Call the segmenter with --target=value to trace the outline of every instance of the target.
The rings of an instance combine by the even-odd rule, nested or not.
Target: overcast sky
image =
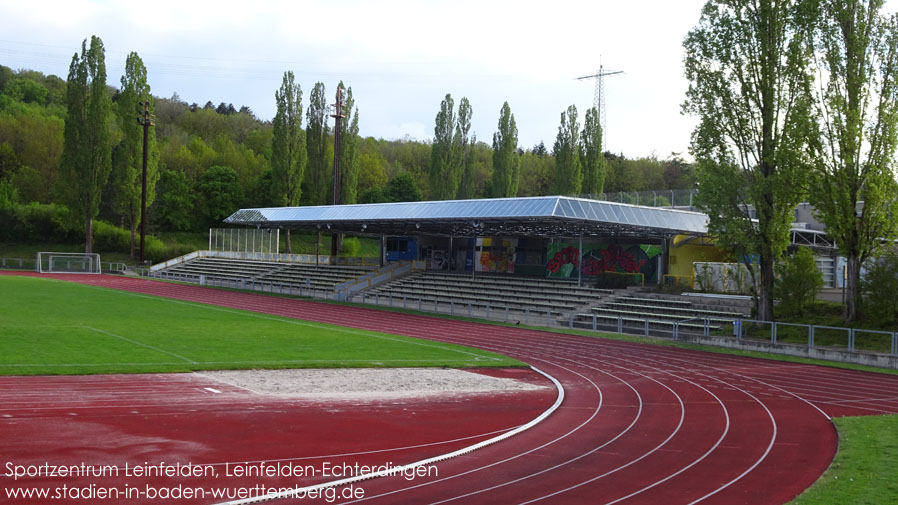
[[[632,157],[686,153],[694,119],[679,113],[687,84],[682,73],[682,40],[699,19],[702,0],[592,1],[389,0],[385,1],[161,1],[147,2],[83,0],[45,1],[0,0],[0,63],[15,69],[28,68],[65,78],[73,53],[80,50],[82,40],[96,34],[105,42],[109,84],[118,86],[127,53],[137,51],[147,67],[153,95],[169,97],[176,92],[186,102],[247,105],[263,120],[274,116],[274,94],[285,70],[293,70],[304,92],[304,106],[315,81],[325,82],[330,103],[339,80],[352,87],[359,108],[360,134],[394,140],[408,135],[419,140],[431,139],[439,103],[447,92],[457,101],[467,95],[473,107],[473,129],[480,140],[490,143],[503,101],[508,101],[518,124],[520,146],[528,148],[542,140],[550,150],[557,132],[561,112],[574,103],[582,125],[584,111],[593,103],[594,81],[574,78],[596,72],[601,60],[606,70],[622,70],[626,73],[606,78],[607,149]]]

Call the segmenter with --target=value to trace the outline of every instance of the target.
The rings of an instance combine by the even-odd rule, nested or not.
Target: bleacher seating
[[[616,326],[619,322],[623,325],[635,325],[644,327],[645,321],[649,320],[649,327],[656,330],[672,332],[676,321],[679,331],[703,331],[707,322],[708,330],[715,331],[732,325],[735,320],[749,318],[746,304],[739,299],[725,303],[718,300],[713,304],[703,300],[692,300],[674,295],[645,294],[639,295],[627,294],[610,298],[586,312],[576,314],[575,325],[579,327],[590,327],[594,326],[606,328]]]
[[[197,278],[201,275],[209,278],[228,279],[254,283],[275,284],[285,286],[309,288],[316,290],[331,290],[336,285],[372,271],[373,267],[353,266],[338,266],[275,262],[268,262],[211,258],[197,258],[162,270],[164,274],[182,276],[188,279]]]
[[[471,306],[480,310],[505,308],[517,312],[548,313],[553,317],[571,312],[578,307],[596,303],[602,296],[606,296],[613,291],[577,286],[575,281],[561,279],[516,277],[493,274],[456,274],[438,271],[414,272],[368,290],[364,296],[389,296],[411,300],[423,299],[447,305]]]

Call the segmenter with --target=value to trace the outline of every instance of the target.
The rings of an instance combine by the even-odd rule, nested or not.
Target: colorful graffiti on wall
[[[517,243],[517,239],[510,239],[488,238],[477,238],[475,263],[477,271],[488,272],[493,272],[514,273],[516,258],[515,251]]]
[[[660,246],[646,245],[591,244],[584,246],[582,265],[581,271],[583,276],[596,275],[602,272],[644,273],[646,280],[657,278],[657,261],[651,261],[661,253]],[[577,246],[567,243],[550,243],[547,250],[549,259],[546,265],[547,276],[554,277],[569,277],[577,275],[577,269],[580,265],[580,253]]]

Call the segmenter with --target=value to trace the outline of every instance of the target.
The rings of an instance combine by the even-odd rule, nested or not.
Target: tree
[[[408,172],[403,172],[389,181],[384,191],[384,196],[388,202],[420,201],[422,198],[421,192],[416,185],[413,175]]]
[[[471,123],[473,111],[469,101],[466,97],[462,97],[459,103],[456,125],[454,145],[456,150],[454,163],[458,166],[454,168],[458,175],[458,185],[456,197],[460,199],[468,199],[473,198],[475,191],[475,175],[474,145],[476,141],[476,136],[471,134]]]
[[[429,177],[430,197],[434,200],[446,200],[456,196],[460,180],[457,162],[457,149],[454,142],[453,131],[456,126],[456,117],[454,111],[454,101],[448,93],[441,103],[440,110],[435,119],[434,137],[431,154],[431,163],[429,169]]]
[[[158,197],[151,209],[154,220],[158,225],[167,230],[182,231],[190,230],[194,226],[193,202],[190,182],[184,173],[176,170],[161,170],[158,185]]]
[[[497,131],[493,136],[493,152],[492,161],[493,169],[491,183],[492,197],[517,197],[520,169],[520,157],[516,152],[518,140],[518,132],[514,117],[506,101],[501,108]]]
[[[552,187],[552,192],[557,195],[576,195],[581,192],[582,174],[579,152],[579,124],[577,118],[577,109],[575,105],[570,105],[566,111],[561,113],[561,120],[554,147],[555,169]]]
[[[809,99],[805,98],[811,85],[809,76],[810,36],[814,0],[709,0],[704,7],[699,24],[685,38],[685,73],[690,82],[683,110],[699,117],[699,124],[692,135],[691,150],[697,162],[697,172],[700,189],[696,203],[709,214],[709,231],[718,237],[719,244],[732,250],[737,258],[743,258],[759,288],[755,301],[759,319],[773,319],[774,264],[787,247],[793,210],[802,198],[810,168],[804,149],[811,127]],[[750,259],[754,254],[760,257],[759,278]]]
[[[294,76],[292,70],[284,73],[281,87],[275,92],[276,112],[273,122],[272,153],[271,162],[272,196],[278,206],[295,206],[299,204],[301,193],[301,185],[308,160],[305,141],[305,133],[302,128],[302,91],[300,86],[294,83]],[[286,229],[286,253],[291,254],[290,228]]]
[[[603,192],[605,177],[605,162],[602,150],[602,131],[597,109],[593,107],[586,111],[583,129],[581,133],[581,142],[580,149],[583,174],[582,192],[588,194],[598,194]]]
[[[329,134],[329,129],[327,121],[327,104],[325,94],[325,87],[323,83],[317,82],[312,89],[307,114],[306,139],[307,143],[308,163],[306,178],[309,202],[314,205],[321,205],[329,203],[330,192],[328,183],[330,179],[327,158]]]
[[[239,184],[237,173],[231,167],[213,166],[201,175],[197,188],[200,199],[199,204],[204,220],[204,225],[213,226],[218,224],[240,207],[243,199],[243,190]]]
[[[61,165],[61,190],[74,213],[83,219],[85,234],[85,253],[92,253],[92,223],[99,210],[100,197],[111,170],[111,144],[108,118],[111,104],[106,85],[105,53],[102,41],[97,36],[91,36],[89,48],[86,40],[82,43],[81,56],[75,53],[71,62],[67,82],[67,105],[68,109],[64,132],[64,144]]]
[[[343,129],[341,133],[340,160],[339,166],[340,172],[340,204],[353,204],[357,202],[358,185],[360,165],[358,109],[355,105],[351,87],[346,90],[344,101],[344,117],[342,121]],[[338,86],[343,87],[342,80]]]
[[[812,250],[802,247],[795,251],[791,257],[787,257],[777,263],[776,270],[778,277],[775,284],[776,294],[775,298],[779,301],[781,309],[788,314],[793,315],[803,316],[806,309],[813,304],[819,291],[823,288],[824,284],[822,273],[817,269],[816,258]]]
[[[122,139],[113,151],[112,164],[113,209],[122,219],[130,231],[130,256],[135,258],[136,231],[141,219],[142,167],[143,157],[143,128],[135,119],[144,112],[140,102],[148,102],[151,115],[153,111],[153,102],[147,78],[147,70],[137,53],[133,52],[127,56],[125,72],[121,79],[121,92],[116,105],[119,128],[122,134]],[[146,204],[151,206],[155,198],[155,187],[159,177],[158,170],[159,152],[154,128],[150,128],[148,134],[148,154]]]
[[[895,181],[893,157],[898,143],[898,36],[898,17],[886,18],[879,14],[883,2],[879,0],[825,0],[816,35],[818,66],[823,69],[816,92],[816,111],[821,126],[812,146],[815,171],[811,186],[810,201],[847,262],[847,290],[844,319],[848,322],[859,320],[861,300],[860,275],[861,265],[880,250],[885,241],[892,241],[898,234],[898,186]]]

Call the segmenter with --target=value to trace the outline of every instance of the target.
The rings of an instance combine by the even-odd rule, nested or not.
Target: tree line
[[[787,249],[794,208],[800,201],[810,201],[847,263],[847,291],[845,317],[848,322],[861,319],[860,267],[898,237],[898,191],[894,159],[898,134],[898,14],[884,15],[882,0],[708,0],[697,26],[685,37],[685,72],[690,83],[683,110],[700,118],[690,146],[696,160],[699,191],[697,203],[709,213],[711,231],[747,265],[758,286],[757,317],[774,320],[774,267]]]
[[[142,157],[142,128],[136,120],[145,102],[155,119],[149,131],[148,188],[148,220],[151,231],[199,231],[215,225],[240,207],[329,204],[333,199],[334,134],[330,117],[334,96],[318,81],[305,96],[292,72],[285,71],[281,86],[272,94],[278,109],[272,122],[259,120],[247,106],[186,103],[176,94],[169,98],[153,97],[148,81],[148,70],[137,53],[130,52],[119,87],[106,83],[105,50],[100,37],[87,38],[72,60],[67,78],[0,66],[0,206],[30,206],[31,211],[76,224],[89,251],[93,221],[96,217],[130,230],[132,247],[140,219],[140,173]],[[359,111],[350,88],[339,82],[344,112],[340,150],[339,202],[346,204],[434,199],[527,196],[689,188],[693,185],[692,167],[678,157],[630,159],[601,151],[601,132],[594,109],[588,111],[581,131],[573,106],[563,113],[558,136],[551,152],[542,142],[530,148],[521,148],[512,108],[504,102],[490,144],[478,140],[471,128],[473,105],[463,97],[456,109],[450,93],[442,101],[435,118],[434,139],[385,140],[359,135]]]

